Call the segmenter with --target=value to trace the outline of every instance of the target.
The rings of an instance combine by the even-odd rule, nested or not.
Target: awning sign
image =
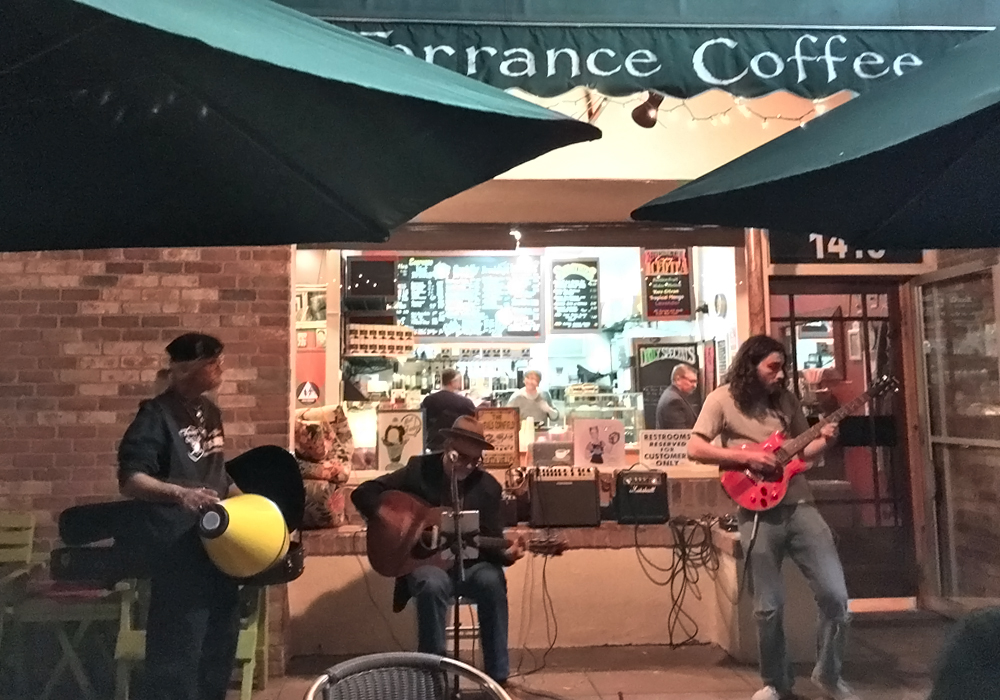
[[[538,96],[556,96],[578,86],[588,86],[606,95],[623,96],[651,89],[684,99],[711,89],[721,89],[738,96],[757,97],[782,89],[815,100],[847,89],[861,94],[872,86],[907,73],[981,32],[972,30],[747,28],[537,25],[502,25],[425,22],[333,22],[411,55],[503,89],[518,88]]]

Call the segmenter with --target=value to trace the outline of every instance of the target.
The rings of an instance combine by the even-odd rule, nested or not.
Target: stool
[[[475,654],[475,642],[479,634],[479,626],[476,602],[471,599],[460,595],[458,602],[460,609],[461,624],[458,634],[460,649],[464,641],[472,641],[471,649],[474,658]],[[449,623],[445,627],[446,653],[449,657],[453,653],[455,639],[454,610],[450,608],[448,614]],[[468,612],[468,617],[463,613]]]

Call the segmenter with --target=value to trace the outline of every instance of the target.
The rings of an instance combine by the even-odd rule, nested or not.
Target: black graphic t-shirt
[[[166,482],[189,488],[209,487],[224,499],[232,482],[226,471],[223,452],[224,438],[221,413],[215,404],[203,397],[193,402],[183,398],[171,390],[153,399],[143,402],[135,418],[126,431],[118,450],[118,479],[121,484],[134,473],[144,473]],[[166,545],[196,525],[197,514],[185,511],[179,505],[162,503],[144,503],[145,518],[137,526],[145,529],[145,536],[153,542]]]

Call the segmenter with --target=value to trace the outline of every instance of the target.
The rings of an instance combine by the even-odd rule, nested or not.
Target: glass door
[[[905,447],[906,425],[903,393],[883,395],[841,422],[840,439],[807,473],[817,505],[836,535],[851,598],[909,598],[917,594],[917,574],[908,464]],[[856,398],[882,377],[892,375],[903,385],[899,320],[898,286],[877,279],[835,280],[795,278],[771,280],[770,314],[772,336],[784,342],[791,360],[792,380],[811,424]]]
[[[928,512],[933,514],[939,590],[942,603],[959,611],[1000,603],[1000,347],[997,336],[997,287],[1000,277],[997,267],[964,268],[947,277],[947,271],[917,281],[924,379],[921,393],[925,404],[924,429],[929,436],[928,483],[932,486]]]

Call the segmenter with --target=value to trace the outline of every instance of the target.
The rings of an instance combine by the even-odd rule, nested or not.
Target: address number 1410
[[[832,257],[836,256],[843,260],[849,257],[851,253],[847,244],[843,239],[833,237],[827,238],[821,234],[813,234],[809,235],[809,240],[815,245],[816,260],[822,260],[827,256]],[[874,260],[880,260],[887,251],[883,250],[853,250],[853,258],[863,260],[866,256]]]

